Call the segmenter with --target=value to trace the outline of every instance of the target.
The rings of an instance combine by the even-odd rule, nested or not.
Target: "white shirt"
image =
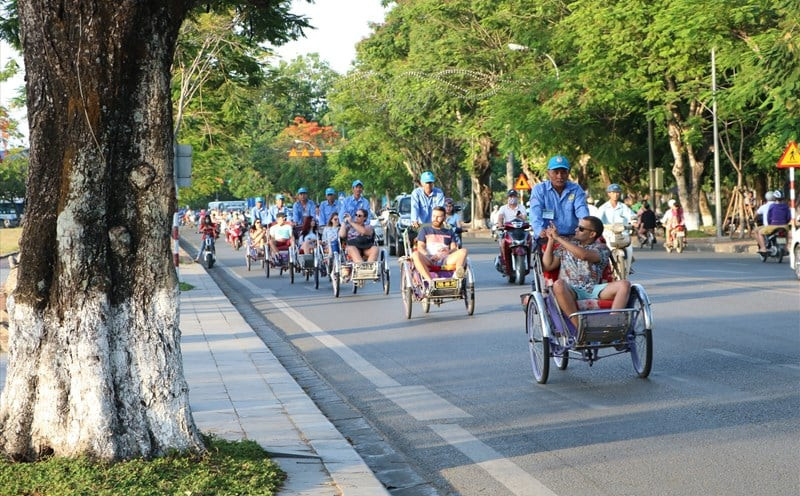
[[[633,217],[633,212],[624,202],[617,202],[616,206],[611,205],[611,201],[608,201],[599,207],[599,217],[604,224],[608,224],[621,223],[625,225],[630,224]]]
[[[770,206],[776,202],[773,201],[769,201],[759,207],[756,212],[756,215],[762,215],[762,225],[766,226],[768,223],[767,217]]]
[[[501,225],[501,217],[502,219],[502,224],[509,222],[515,218],[516,218],[518,214],[521,214],[521,219],[525,220],[527,217],[525,208],[519,204],[513,207],[506,204],[500,208],[498,212],[497,223]]]

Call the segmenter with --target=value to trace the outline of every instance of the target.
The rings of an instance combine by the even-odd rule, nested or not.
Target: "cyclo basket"
[[[612,312],[607,310],[592,310],[577,312],[571,315],[577,316],[579,320],[577,342],[579,346],[592,343],[597,343],[606,344],[620,340],[624,340],[630,326],[631,321],[635,320],[637,309],[616,309]]]

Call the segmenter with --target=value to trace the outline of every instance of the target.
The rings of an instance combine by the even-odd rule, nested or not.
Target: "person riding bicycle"
[[[287,249],[294,244],[293,232],[292,225],[286,221],[286,212],[277,212],[276,217],[276,222],[269,229],[269,233],[268,242],[272,256],[272,262],[276,265],[280,265],[280,258],[279,251]]]
[[[363,262],[365,257],[368,262],[377,261],[379,254],[379,249],[375,244],[374,231],[372,227],[366,222],[368,213],[366,209],[358,208],[353,218],[345,212],[343,219],[344,223],[340,226],[339,237],[346,239],[346,252],[353,262]]]
[[[456,243],[453,231],[445,227],[445,211],[443,207],[438,206],[433,208],[430,226],[425,226],[420,229],[417,238],[417,248],[412,254],[412,259],[415,267],[424,281],[429,285],[432,279],[430,272],[431,267],[440,267],[444,270],[454,270],[454,276],[460,278],[464,276],[467,253],[466,248],[459,248]]]
[[[665,244],[669,247],[673,246],[674,237],[674,233],[684,226],[684,220],[683,211],[679,204],[673,198],[668,201],[669,210],[663,216],[661,221],[666,233],[666,239]]]
[[[413,228],[418,229],[422,224],[431,223],[432,211],[434,207],[443,207],[445,203],[445,197],[443,191],[439,188],[434,186],[435,179],[432,172],[427,171],[420,174],[420,186],[414,189],[411,194],[411,211],[410,218]]]
[[[352,182],[352,188],[353,194],[345,198],[341,203],[339,213],[340,221],[344,222],[346,213],[349,218],[354,218],[358,209],[364,209],[367,213],[366,221],[369,221],[369,201],[363,195],[364,186],[362,180],[357,179]]]
[[[612,309],[626,308],[630,291],[630,281],[623,279],[608,283],[601,283],[604,272],[610,261],[611,254],[607,245],[598,240],[602,233],[603,223],[598,217],[586,216],[579,221],[572,240],[563,237],[552,222],[544,231],[547,242],[542,259],[542,266],[545,271],[559,270],[559,276],[553,285],[553,291],[560,308],[568,316],[578,311],[577,300],[594,299],[613,300]],[[572,317],[571,320],[576,329],[579,323],[577,317]],[[560,246],[555,248],[557,242]]]
[[[531,193],[530,212],[529,216],[534,238],[541,238],[541,233],[548,224],[554,223],[560,236],[572,236],[581,218],[589,215],[585,191],[576,183],[568,180],[570,168],[570,164],[566,158],[560,155],[549,158],[547,174],[549,179],[534,186]]]
[[[219,226],[213,222],[210,216],[206,215],[199,226],[198,230],[201,235],[201,240],[200,249],[197,255],[194,260],[198,262],[202,253],[206,238],[210,236],[214,239],[217,239],[219,236]]]

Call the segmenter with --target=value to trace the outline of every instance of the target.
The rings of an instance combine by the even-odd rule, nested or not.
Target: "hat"
[[[606,192],[611,192],[622,193],[622,189],[621,188],[618,184],[614,183],[612,183],[607,187]]]
[[[334,188],[330,187],[329,187],[327,189],[326,187],[325,194],[328,195],[334,195],[336,194],[336,190]]]
[[[671,207],[675,205],[676,204],[676,200],[674,199],[670,199],[668,202],[668,206]]]
[[[435,179],[433,173],[429,171],[426,171],[421,174],[420,178],[420,182],[423,183],[435,182]]]
[[[281,200],[285,199],[283,194],[277,194],[275,197],[276,200],[280,199]]]
[[[773,197],[775,200],[779,200],[783,198],[783,193],[779,190],[775,190],[773,193]]]
[[[255,200],[255,202],[259,202],[263,203],[263,198],[261,197],[256,197]]]
[[[560,155],[556,155],[549,159],[548,164],[548,170],[561,169],[570,169],[570,165],[568,161],[564,156]]]
[[[281,211],[276,214],[276,217],[286,217],[286,213]]]
[[[512,189],[507,192],[507,196],[518,196],[518,194],[516,190]]]
[[[297,194],[301,194],[305,193],[307,194],[308,192],[306,188],[302,187],[298,189]]]
[[[352,188],[354,188],[357,186],[362,186],[363,188],[363,184],[361,180],[357,179],[352,183]]]
[[[451,198],[445,198],[445,202],[444,200],[445,205],[451,204],[449,205],[454,205],[454,200]]]

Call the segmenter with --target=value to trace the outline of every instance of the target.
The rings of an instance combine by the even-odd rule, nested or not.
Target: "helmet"
[[[767,191],[765,195],[765,200],[768,201],[773,201],[774,199],[774,192],[772,191]]]
[[[429,171],[426,171],[421,174],[420,178],[420,182],[423,183],[431,183],[435,182],[435,179],[433,173]]]
[[[454,202],[452,198],[445,198],[444,203],[446,205],[454,205]]]
[[[676,204],[676,200],[672,199],[671,198],[668,202],[668,206],[671,207],[675,205]]]
[[[783,194],[780,190],[776,190],[773,192],[773,196],[775,200],[779,200],[783,198]]]
[[[607,187],[606,192],[611,192],[622,193],[622,189],[618,184],[614,183],[612,183]]]

